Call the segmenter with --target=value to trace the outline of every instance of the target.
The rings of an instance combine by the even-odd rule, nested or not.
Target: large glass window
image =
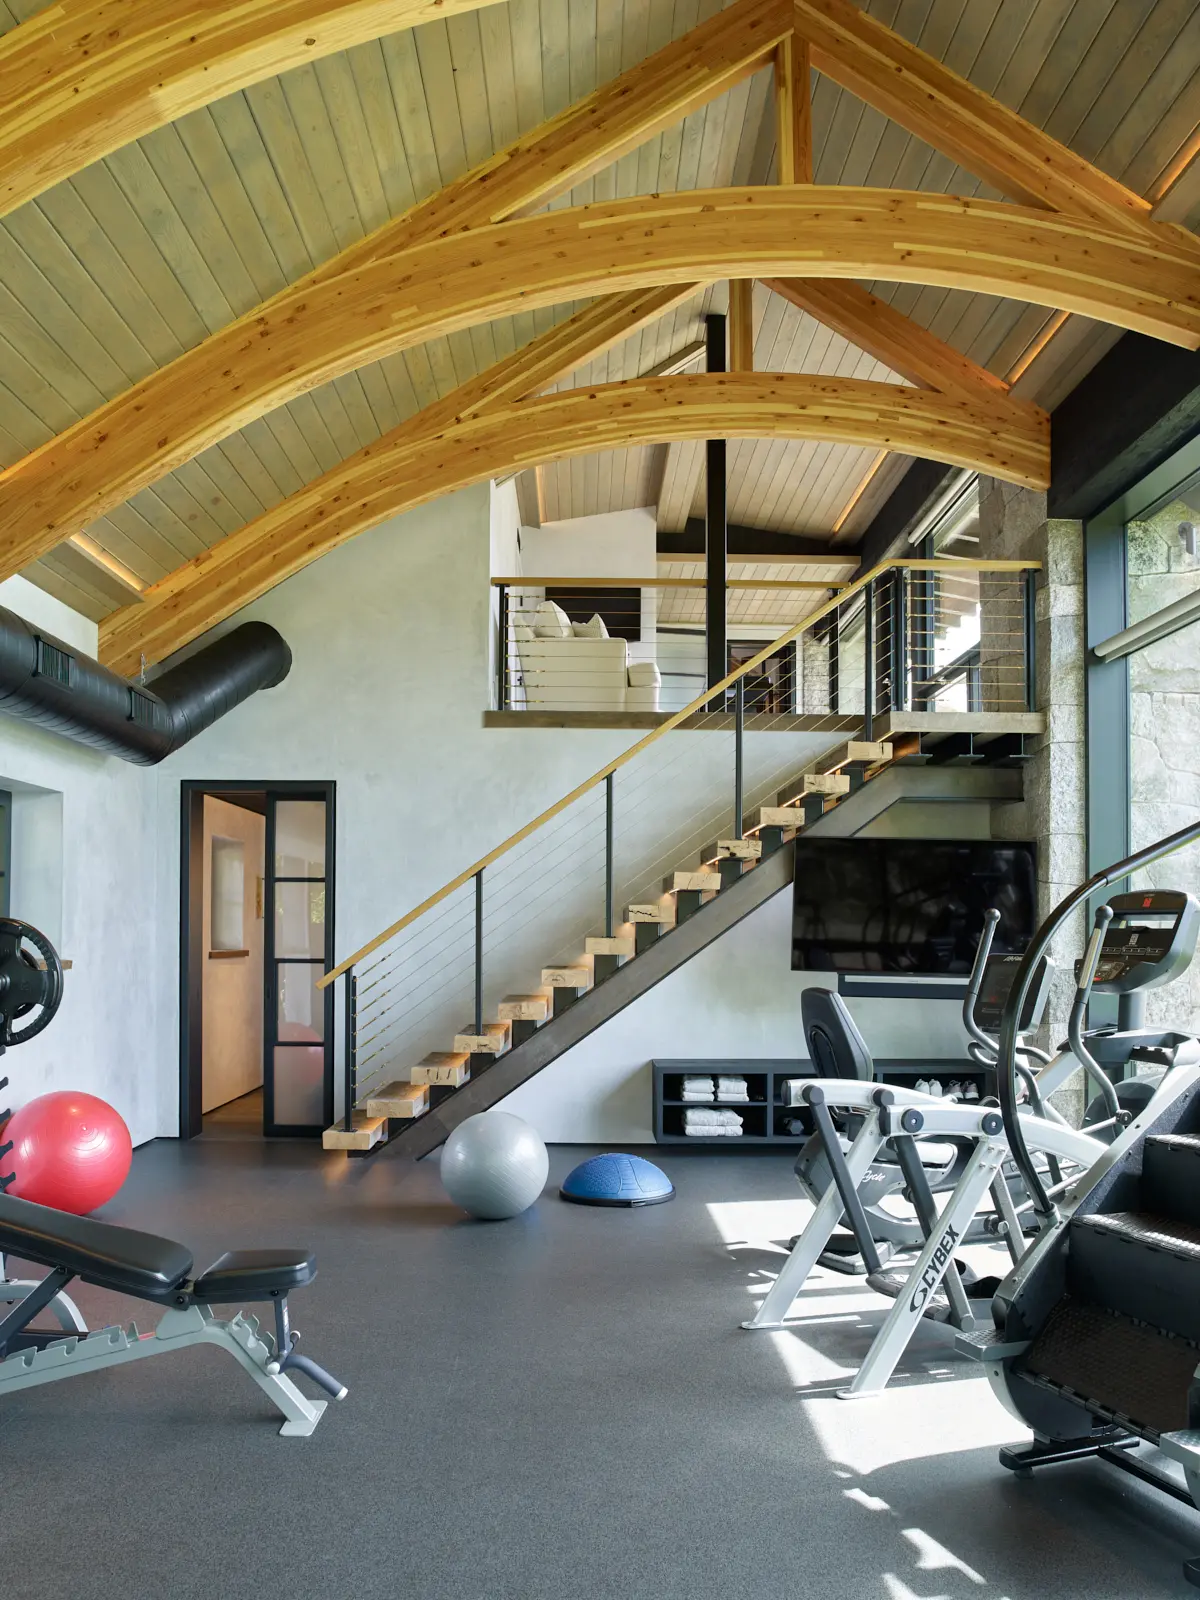
[[[1125,495],[1088,527],[1090,857],[1094,869],[1125,851],[1138,851],[1200,817],[1200,444],[1198,440]],[[1198,959],[1181,979],[1147,996],[1148,1020],[1200,1030],[1200,963]],[[1160,862],[1129,885],[1180,888],[1200,897],[1200,848],[1193,848]]]

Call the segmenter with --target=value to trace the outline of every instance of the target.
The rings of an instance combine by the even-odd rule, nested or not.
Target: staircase
[[[322,1135],[325,1148],[362,1156],[387,1148],[413,1159],[430,1152],[463,1119],[495,1104],[792,882],[793,839],[812,830],[852,836],[898,799],[1018,799],[1026,736],[1045,731],[1034,705],[1032,632],[1035,562],[937,559],[883,562],[843,588],[395,923],[321,980],[320,988],[345,979],[344,1114]],[[796,712],[746,715],[746,680],[770,661],[789,661]],[[962,650],[962,619],[972,609],[976,644]],[[533,966],[529,931],[544,939],[544,965]],[[495,997],[485,1006],[484,966]]]
[[[349,1128],[344,1120],[324,1132],[324,1147],[362,1156],[387,1148],[413,1160],[430,1152],[465,1118],[493,1106],[792,882],[793,839],[812,830],[839,832],[837,813],[871,784],[903,767],[920,770],[932,758],[920,735],[909,734],[893,740],[842,740],[780,788],[770,805],[757,805],[743,814],[740,836],[716,839],[664,876],[661,898],[631,903],[624,908],[624,933],[587,936],[578,959],[544,967],[527,993],[511,994],[497,1004],[495,1019],[468,1022],[439,1049],[410,1065],[393,1080],[356,1101]],[[1010,766],[1023,752],[1014,752],[1009,718],[993,718],[991,765]],[[989,760],[988,729],[974,736],[973,762]],[[955,732],[944,728],[925,739],[933,748]],[[1015,782],[997,793],[1019,792],[1019,773],[1011,773]]]

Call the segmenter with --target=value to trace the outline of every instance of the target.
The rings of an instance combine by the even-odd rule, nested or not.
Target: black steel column
[[[509,709],[508,684],[509,629],[508,624],[508,587],[501,584],[498,588],[498,619],[496,709],[501,712]]]
[[[725,439],[709,439],[706,445],[706,661],[707,683],[710,687],[728,675],[726,600],[728,545],[727,518],[727,448]],[[708,372],[725,372],[727,368],[726,337],[726,318],[718,313],[706,316],[706,364]],[[708,710],[722,710],[724,705],[710,703]]]
[[[865,586],[863,612],[864,684],[863,737],[867,742],[873,739],[876,664],[875,659],[874,600],[874,580],[869,580]]]

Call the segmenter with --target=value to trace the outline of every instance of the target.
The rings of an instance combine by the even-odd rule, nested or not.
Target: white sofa
[[[553,601],[542,601],[531,619],[514,619],[510,629],[520,674],[521,697],[514,695],[514,704],[523,698],[523,710],[596,712],[657,711],[661,678],[653,660],[629,660],[630,651],[625,639],[610,637],[598,615],[586,624],[573,624]],[[640,656],[646,647],[633,646]]]

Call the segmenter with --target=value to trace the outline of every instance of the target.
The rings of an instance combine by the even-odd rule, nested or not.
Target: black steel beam
[[[1048,510],[1050,517],[1084,519],[1101,510],[1200,432],[1200,352],[1189,351],[1128,331],[1051,413],[1052,458]]]
[[[775,530],[765,530],[727,522],[727,546],[730,557],[740,560],[754,560],[777,556],[831,555],[829,540],[799,536]],[[702,518],[692,517],[687,520],[683,532],[671,533],[659,531],[657,537],[657,552],[660,559],[702,560],[705,543],[705,525]],[[853,552],[847,551],[844,556],[848,561],[854,559]]]

